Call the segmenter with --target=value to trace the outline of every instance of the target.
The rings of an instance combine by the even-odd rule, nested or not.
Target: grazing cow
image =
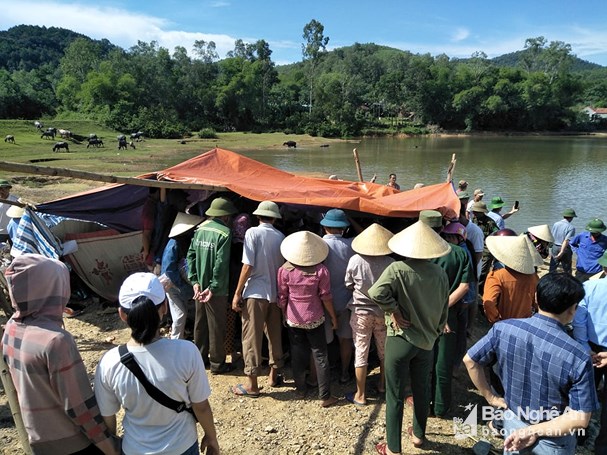
[[[41,130],[44,126],[42,122],[36,121],[35,120],[34,124],[37,130]]]
[[[144,133],[140,131],[139,131],[135,133],[131,133],[130,136],[131,140],[135,140],[138,142],[143,140],[144,138]]]
[[[90,138],[88,139],[87,150],[90,146],[99,147],[103,147],[104,145],[102,140],[96,138],[92,139]]]
[[[15,144],[15,139],[13,135],[6,135],[4,139],[4,142],[11,143]]]
[[[287,146],[289,148],[296,148],[297,144],[296,141],[287,141],[283,143],[283,146]]]
[[[127,142],[126,137],[122,136],[118,141],[118,150],[123,150],[121,149],[127,150]]]
[[[59,135],[64,139],[71,138],[72,134],[70,130],[59,129]]]
[[[90,139],[88,140],[94,139],[98,139],[97,135],[93,133],[90,133],[88,137]]]
[[[55,139],[55,133],[52,131],[43,131],[41,135],[41,139],[44,138],[49,138],[53,140]]]
[[[68,153],[69,151],[69,147],[67,142],[62,141],[60,142],[56,142],[53,148],[53,152],[58,152],[62,149],[65,149]]]

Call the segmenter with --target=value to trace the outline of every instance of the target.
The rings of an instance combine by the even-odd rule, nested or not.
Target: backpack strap
[[[126,345],[119,345],[120,362],[124,365],[131,371],[140,382],[150,397],[164,406],[173,410],[179,413],[184,411],[188,411],[192,413],[191,408],[188,408],[185,402],[180,402],[169,397],[150,382],[147,378],[131,352],[129,352]]]

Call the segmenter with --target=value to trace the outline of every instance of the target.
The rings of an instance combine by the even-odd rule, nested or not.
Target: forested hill
[[[54,27],[44,27],[28,25],[19,25],[4,31],[0,31],[0,69],[6,69],[10,71],[21,70],[29,71],[46,64],[57,68],[68,46],[79,37],[99,44],[106,55],[112,48],[116,47],[107,40],[96,41],[84,35],[66,29]]]
[[[585,106],[607,107],[607,68],[577,59],[569,44],[540,37],[530,38],[524,42],[524,51],[490,60],[483,52],[477,52],[467,59],[457,59],[444,55],[417,54],[371,43],[353,45],[327,51],[329,40],[321,23],[313,19],[303,29],[302,61],[288,65],[276,66],[269,43],[263,39],[250,43],[237,39],[232,50],[220,57],[213,41],[196,40],[191,51],[180,46],[168,50],[154,42],[139,42],[128,50],[115,46],[107,40],[94,40],[68,30],[20,25],[0,34],[0,118],[34,119],[59,115],[84,117],[120,131],[144,131],[148,137],[181,137],[188,132],[204,130],[303,133],[328,137],[412,133],[441,130],[538,131],[589,130],[606,127],[582,111]]]
[[[530,51],[526,50],[522,50],[502,55],[491,59],[491,60],[496,66],[503,67],[518,67],[524,62],[526,55]],[[571,63],[571,71],[575,72],[579,72],[603,68],[601,65],[584,60],[574,56]]]

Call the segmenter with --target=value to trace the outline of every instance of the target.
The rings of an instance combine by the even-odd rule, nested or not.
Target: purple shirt
[[[318,322],[324,317],[324,312],[322,299],[332,299],[330,288],[330,276],[327,267],[322,264],[308,267],[298,267],[286,262],[278,271],[278,306],[284,311],[287,321],[297,325],[301,325]]]

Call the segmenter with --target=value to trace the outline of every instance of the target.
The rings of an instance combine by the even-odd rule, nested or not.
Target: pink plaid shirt
[[[294,266],[287,261],[278,271],[278,305],[283,311],[288,322],[297,325],[303,325],[318,322],[324,317],[324,312],[322,300],[332,298],[330,288],[330,275],[328,270],[323,264],[307,267]]]

